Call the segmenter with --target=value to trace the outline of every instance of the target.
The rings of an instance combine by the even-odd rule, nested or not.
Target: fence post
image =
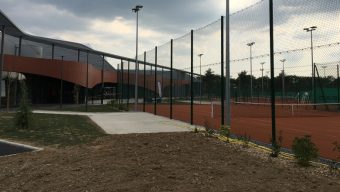
[[[157,112],[157,45],[155,48],[155,69],[154,84],[154,113],[156,116]]]
[[[123,90],[124,82],[124,69],[123,71],[124,67],[123,64],[124,66],[123,60],[121,60],[121,104],[124,104],[124,88]]]
[[[340,103],[339,105],[340,101],[340,85],[339,70],[339,63],[337,66],[337,98],[338,102],[337,100],[338,104],[338,110],[340,110]]]
[[[88,77],[89,63],[89,53],[87,50],[87,55],[86,64],[87,62],[86,69],[86,84],[85,95],[85,99],[86,105],[85,103],[86,113],[88,110],[88,79],[89,81]]]
[[[173,39],[171,39],[170,56],[170,119],[173,119]]]
[[[0,64],[0,110],[1,108],[1,102],[2,88],[3,90],[2,85],[2,77],[4,62],[4,49],[5,33],[5,25],[2,25],[1,34],[1,51],[0,55],[1,53]]]
[[[60,64],[60,108],[62,108],[63,100],[63,62]],[[64,60],[64,56],[61,56],[62,60],[62,61]]]
[[[144,52],[144,72],[143,76],[144,74],[143,89],[143,112],[145,112],[145,107],[146,93],[146,52]]]
[[[130,94],[130,61],[128,61],[128,68],[127,83],[127,88],[128,86],[127,91],[127,106],[129,109]]]
[[[55,46],[56,45],[52,44],[52,50],[51,59],[54,60]]]
[[[191,93],[191,109],[190,122],[192,126],[193,124],[193,107],[194,97],[193,82],[194,78],[193,77],[193,50],[194,52],[193,47],[193,33],[194,33],[192,29],[191,32],[191,85],[190,89]]]
[[[275,87],[274,68],[274,31],[273,12],[273,0],[269,0],[269,9],[270,27],[270,59],[271,77],[271,104],[272,122],[272,145],[275,145],[276,143],[276,123],[275,104]]]
[[[221,16],[221,125],[223,126],[225,123],[225,108],[224,104],[225,96],[225,88],[224,67],[224,16]]]
[[[120,98],[118,98],[119,91],[117,90],[121,87],[119,86],[120,82],[120,66],[121,65],[117,64],[117,69],[116,67],[117,75],[117,79],[115,91],[116,95],[115,93],[115,100],[116,100],[119,105],[120,103]]]
[[[102,63],[101,78],[101,103],[103,106],[104,94],[104,69],[105,57],[103,54],[102,59]]]

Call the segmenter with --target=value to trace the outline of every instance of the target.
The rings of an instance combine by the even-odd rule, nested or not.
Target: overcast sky
[[[90,0],[0,0],[1,7],[2,11],[12,19],[17,26],[26,32],[35,35],[78,42],[89,45],[93,48],[99,50],[130,57],[134,57],[135,35],[135,25],[136,15],[131,10],[135,5],[140,4],[144,6],[140,13],[140,51],[148,50],[154,47],[186,33],[193,29],[200,27],[220,18],[220,16],[225,14],[225,0],[117,0],[102,0],[98,1]],[[232,11],[236,11],[255,3],[259,0],[231,0],[231,7]]]
[[[20,28],[24,31],[34,35],[82,43],[98,50],[133,58],[135,54],[135,36],[136,14],[130,10],[139,3],[144,6],[140,13],[140,54],[170,41],[190,32],[190,30],[199,28],[219,19],[221,15],[225,15],[225,0],[102,0],[98,1],[90,0],[0,0],[1,10]],[[283,51],[310,47],[310,35],[304,32],[302,28],[317,25],[318,29],[314,34],[314,42],[316,46],[331,43],[340,42],[340,0],[275,0],[274,5],[275,43],[275,51]],[[253,56],[269,54],[268,0],[230,0],[232,13],[238,12],[231,16],[231,60],[249,57],[249,48],[246,44],[253,41],[257,43],[253,47]],[[200,33],[195,34],[195,54],[204,53],[203,64],[220,62],[219,37],[219,23],[215,23],[206,30],[200,30]],[[280,59],[286,59],[286,73],[291,68],[291,72],[302,75],[310,75],[310,50],[279,54],[275,57],[276,67],[281,68]],[[190,65],[190,44],[188,38],[176,41],[174,49],[176,68],[184,69]],[[323,49],[315,49],[315,62],[322,63],[339,61],[339,46]],[[231,68],[234,77],[242,70],[249,70],[249,60],[233,62]],[[267,72],[269,65],[269,56],[254,59],[253,75],[260,76],[260,62],[266,62],[264,67]],[[169,63],[168,49],[167,45],[159,49],[160,63]],[[211,66],[215,72],[219,73],[219,65]],[[199,65],[198,57],[194,57],[194,66]],[[255,4],[257,4],[243,11],[239,11]],[[278,68],[276,75],[280,72]]]

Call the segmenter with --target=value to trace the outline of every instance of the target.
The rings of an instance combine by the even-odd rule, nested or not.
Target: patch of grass
[[[17,141],[24,141],[36,144],[43,146],[68,146],[81,144],[89,142],[99,137],[105,136],[105,133],[86,116],[61,115],[45,114],[33,114],[32,117],[34,123],[30,129],[19,129],[15,124],[14,118],[15,114],[0,113],[0,137],[5,139],[9,139]]]
[[[58,106],[50,107],[36,108],[34,109],[45,110],[64,111],[76,112],[114,112],[127,111],[127,107],[122,106],[117,104],[117,105],[106,104],[104,105],[88,105],[87,110],[86,109],[85,105],[69,106],[65,105],[61,108],[59,108]]]

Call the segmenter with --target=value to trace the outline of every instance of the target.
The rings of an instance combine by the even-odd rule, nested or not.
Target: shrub
[[[28,129],[31,123],[32,119],[32,112],[30,107],[29,104],[28,94],[26,85],[24,81],[22,82],[21,83],[21,99],[18,110],[17,111],[14,120],[15,118],[15,125],[19,127],[21,129]]]
[[[304,166],[308,166],[310,165],[310,161],[317,158],[318,156],[318,150],[314,143],[311,140],[311,136],[307,135],[305,137],[299,138],[296,137],[293,142],[292,149],[292,150],[297,160],[299,165]]]

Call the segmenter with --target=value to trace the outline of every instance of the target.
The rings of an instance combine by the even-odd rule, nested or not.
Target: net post
[[[155,48],[155,68],[154,83],[154,115],[158,114],[157,113],[157,53],[158,55],[157,50],[157,45]]]
[[[171,39],[170,52],[170,119],[173,119],[173,39]]]

